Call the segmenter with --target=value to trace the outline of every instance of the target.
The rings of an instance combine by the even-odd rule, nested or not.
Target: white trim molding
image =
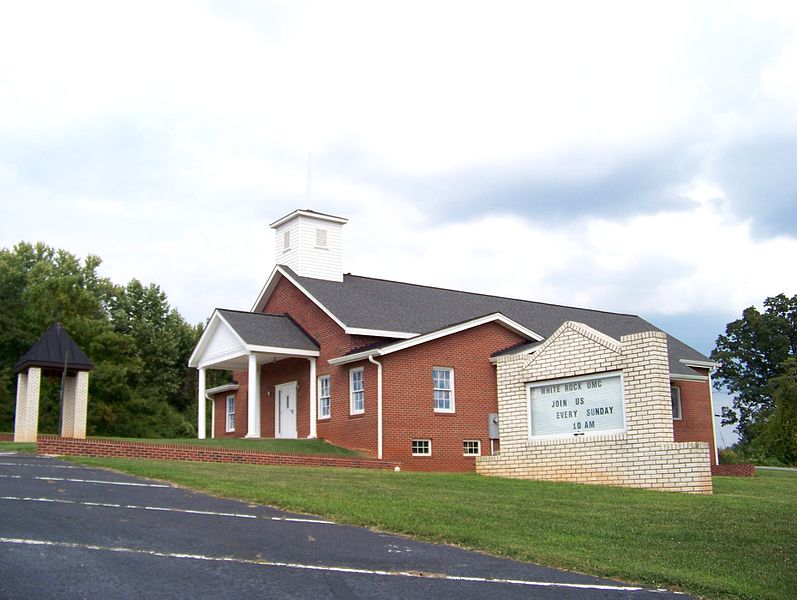
[[[719,363],[711,361],[706,361],[687,359],[680,359],[679,362],[689,367],[703,368],[712,370],[719,367]]]
[[[490,314],[408,339],[393,343],[383,347],[330,359],[329,364],[340,365],[367,359],[371,356],[382,356],[457,333],[492,322],[497,322],[506,328],[524,337],[538,341],[544,339],[540,335],[526,328],[515,321],[505,316],[501,313]]]

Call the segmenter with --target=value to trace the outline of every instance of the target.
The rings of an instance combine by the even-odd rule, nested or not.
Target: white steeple
[[[343,218],[316,212],[308,209],[298,209],[272,223],[270,227],[276,231],[275,263],[289,267],[300,276],[341,282],[343,279],[342,254],[342,227],[348,220]]]

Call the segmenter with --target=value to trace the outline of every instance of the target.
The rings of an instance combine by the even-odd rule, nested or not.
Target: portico
[[[306,413],[309,421],[308,438],[317,438],[317,402],[315,386],[310,384],[298,394],[301,385],[298,380],[287,382],[274,376],[283,364],[290,367],[289,371],[300,374],[302,381],[315,382],[319,345],[288,316],[263,314],[216,309],[188,364],[198,369],[198,439],[206,438],[207,368],[246,373],[246,438],[262,438],[262,411],[264,404],[270,413],[273,400],[274,418],[274,437],[298,437],[299,428],[296,420],[300,412]],[[310,405],[299,412],[300,399]],[[264,384],[266,388],[266,398],[261,398]],[[264,373],[275,381],[264,381]]]

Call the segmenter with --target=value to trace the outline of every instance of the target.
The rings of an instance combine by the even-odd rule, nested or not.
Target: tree
[[[724,386],[734,394],[733,406],[738,412],[727,409],[723,410],[723,424],[735,424],[743,445],[752,443],[761,432],[761,428],[775,411],[774,380],[785,373],[787,359],[797,356],[797,295],[790,297],[781,294],[764,300],[764,313],[753,307],[745,309],[741,318],[728,324],[725,333],[719,336],[711,357],[720,364],[716,372],[715,385],[718,389]]]
[[[91,255],[82,260],[64,250],[56,250],[40,242],[34,245],[22,242],[10,250],[0,249],[0,431],[13,428],[15,378],[12,366],[55,319],[60,321],[96,365],[90,379],[88,422],[88,433],[145,437],[174,437],[194,435],[195,385],[186,362],[202,330],[187,324],[180,314],[169,306],[166,296],[156,284],[144,285],[135,279],[123,287],[98,274],[101,258]],[[58,398],[59,384],[45,381],[42,386],[40,405],[40,432],[57,432],[59,411]]]
[[[775,403],[774,412],[761,427],[761,431],[755,442],[764,456],[772,457],[785,464],[797,464],[797,359],[790,357],[783,364],[783,374],[771,379],[772,396]]]

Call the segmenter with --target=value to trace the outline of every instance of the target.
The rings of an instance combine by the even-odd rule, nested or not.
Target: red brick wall
[[[709,442],[712,466],[716,464],[712,423],[713,412],[708,381],[688,381],[674,380],[671,385],[680,388],[682,415],[682,420],[673,420],[674,441],[678,442],[693,441],[704,441]],[[705,370],[700,373],[706,374]]]
[[[489,361],[491,353],[519,343],[523,338],[493,322],[474,328],[382,357],[384,382],[383,393],[384,429],[383,456],[387,459],[400,461],[405,469],[433,471],[469,471],[475,469],[475,457],[463,457],[463,440],[480,439],[482,455],[490,452],[488,433],[487,413],[498,413],[495,367]],[[432,369],[437,366],[454,368],[454,413],[435,413],[434,408]],[[411,451],[411,439],[431,439],[431,457],[413,457]]]
[[[399,463],[355,457],[333,457],[316,455],[280,454],[256,451],[188,445],[142,443],[100,439],[92,439],[80,440],[47,435],[38,436],[38,454],[167,460],[294,466],[394,469]]]
[[[276,286],[265,306],[264,312],[275,314],[287,313],[309,333],[320,344],[320,356],[317,360],[317,375],[331,375],[331,418],[317,421],[318,436],[335,444],[367,452],[375,455],[377,451],[376,401],[376,367],[366,361],[364,373],[365,397],[365,412],[361,415],[350,415],[348,373],[352,365],[334,366],[328,364],[328,360],[345,354],[352,350],[385,339],[376,337],[347,335],[341,327],[287,280],[283,278]],[[309,404],[309,363],[304,359],[305,380],[308,384],[300,387],[299,395],[301,410],[299,417],[299,436],[306,436],[309,432],[309,415],[307,411]],[[261,380],[268,385],[273,385],[265,371]],[[270,409],[272,425],[268,431],[273,431],[273,398]]]
[[[712,464],[711,471],[713,476],[755,477],[755,466],[751,464],[724,464],[716,465]]]

